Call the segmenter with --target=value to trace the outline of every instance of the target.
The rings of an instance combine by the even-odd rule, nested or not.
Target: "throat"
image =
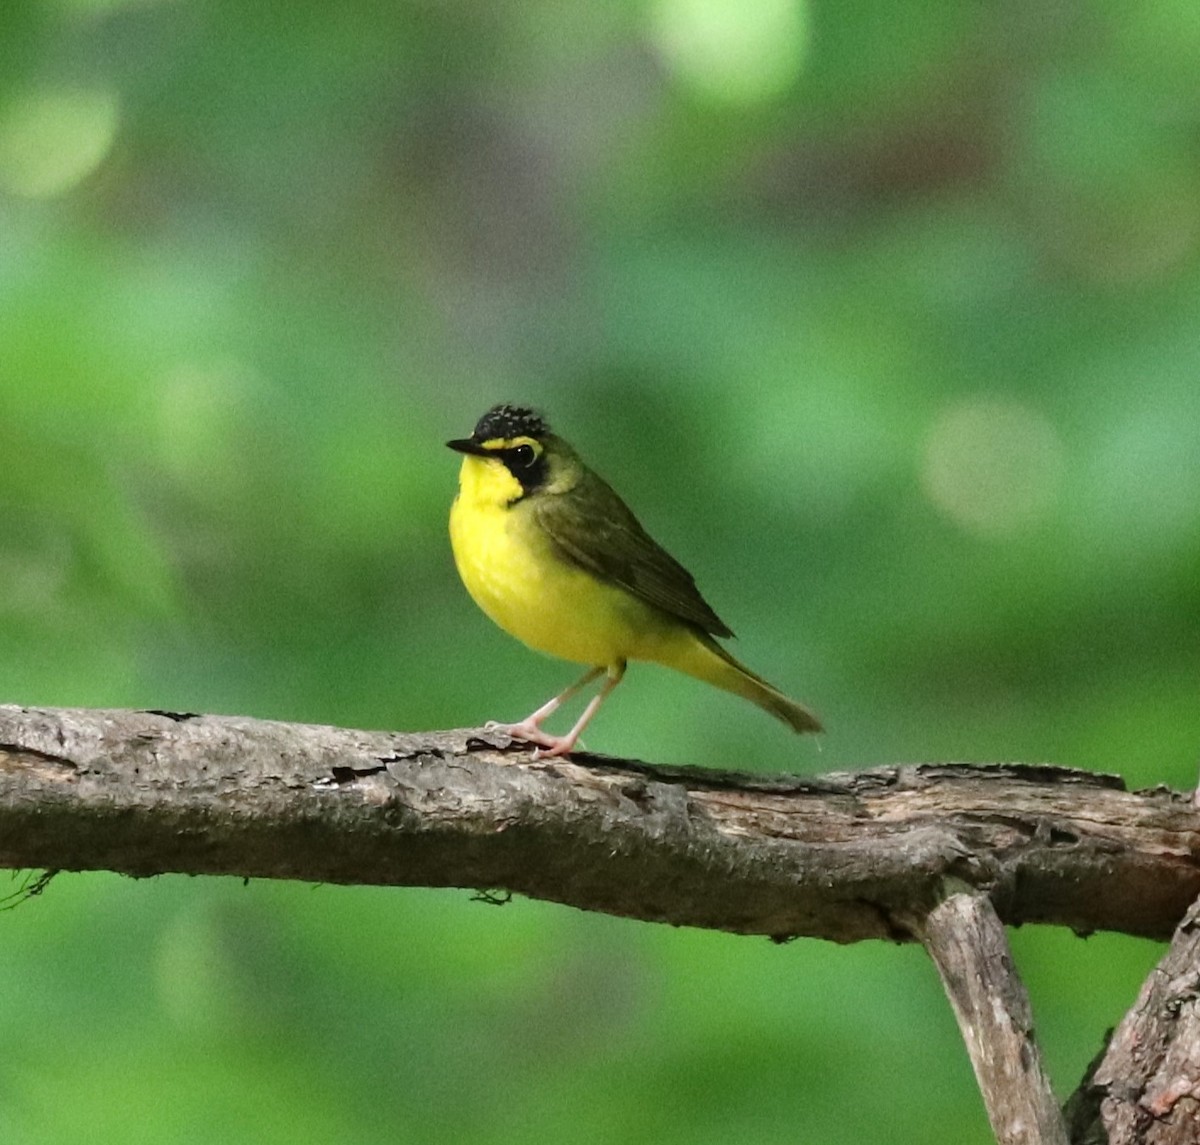
[[[463,501],[480,507],[493,508],[512,506],[524,497],[526,491],[501,461],[467,455],[464,459],[460,472],[460,496]]]

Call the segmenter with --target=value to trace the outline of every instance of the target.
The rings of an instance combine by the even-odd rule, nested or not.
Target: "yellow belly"
[[[524,506],[487,505],[465,500],[460,494],[450,513],[450,534],[458,572],[472,598],[495,623],[526,644],[545,653],[582,664],[606,666],[625,659],[662,659],[662,652],[683,634],[681,625],[617,587],[606,584],[574,566],[555,553]]]

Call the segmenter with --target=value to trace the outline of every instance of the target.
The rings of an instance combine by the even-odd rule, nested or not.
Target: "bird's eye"
[[[535,462],[537,455],[533,447],[527,444],[522,444],[513,448],[510,455],[515,464],[522,468],[527,468]]]

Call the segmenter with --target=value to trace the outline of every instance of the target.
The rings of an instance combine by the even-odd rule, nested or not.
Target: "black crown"
[[[549,426],[539,414],[528,408],[505,404],[501,404],[494,407],[482,416],[474,428],[473,437],[475,441],[480,442],[496,439],[510,439],[521,436],[526,436],[537,439],[547,435],[550,431]]]

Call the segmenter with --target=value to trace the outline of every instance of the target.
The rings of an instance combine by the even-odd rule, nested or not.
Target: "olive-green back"
[[[606,581],[624,589],[649,604],[715,636],[728,637],[734,635],[701,596],[690,573],[650,537],[621,499],[603,479],[579,463],[579,479],[569,491],[539,495],[534,503],[537,520],[564,559]]]

